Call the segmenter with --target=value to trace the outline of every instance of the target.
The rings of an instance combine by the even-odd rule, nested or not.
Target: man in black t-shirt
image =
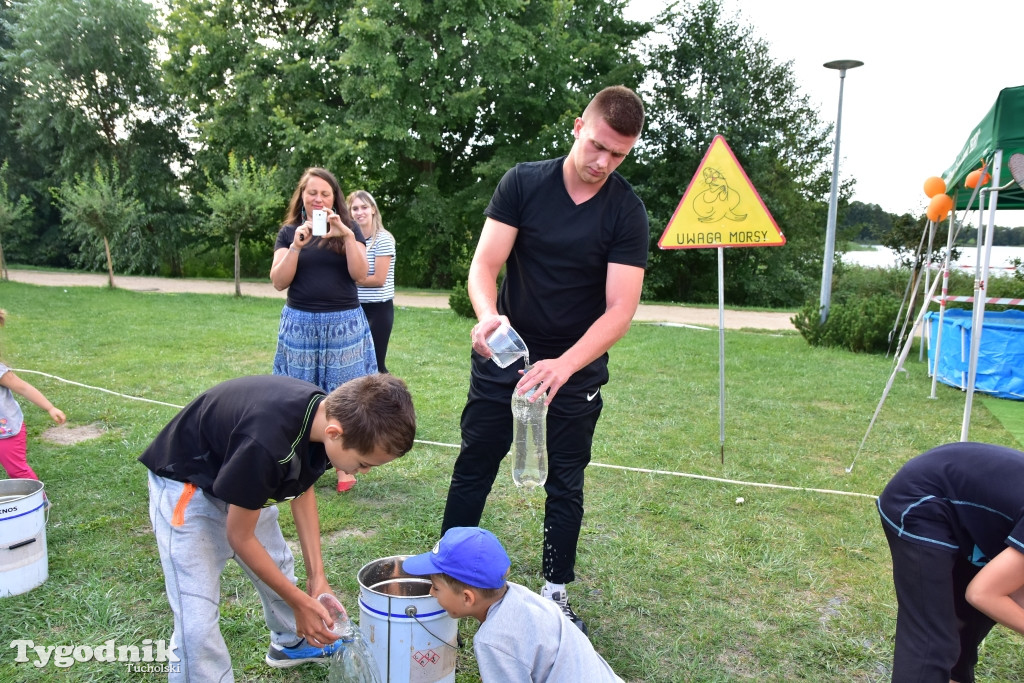
[[[228,558],[237,560],[260,593],[272,641],[265,662],[278,668],[329,658],[338,645],[330,616],[316,597],[332,592],[324,572],[314,482],[331,467],[354,474],[391,461],[412,449],[416,419],[406,384],[390,375],[375,374],[349,381],[326,396],[316,385],[286,376],[243,377],[218,384],[192,401],[164,428],[138,459],[149,468],[150,515],[160,554],[168,599],[175,619],[171,645],[180,661],[171,663],[171,680],[233,681],[230,657],[219,627],[220,575]],[[287,500],[290,504],[306,570],[306,592],[297,587],[292,554],[281,533],[275,503]]]
[[[892,679],[895,683],[973,683],[979,646],[996,621],[1022,634],[1024,629],[1024,453],[1005,447],[981,443],[959,442],[936,447],[908,461],[884,488],[877,505],[892,557],[892,570],[898,606]]]
[[[468,292],[479,322],[472,329],[473,354],[469,397],[461,418],[462,448],[454,467],[442,527],[478,526],[489,492],[512,439],[511,393],[524,394],[534,386],[538,397],[547,392],[547,443],[549,459],[544,527],[543,570],[546,582],[540,593],[554,599],[581,630],[587,629],[570,607],[565,584],[573,581],[576,552],[583,514],[584,469],[588,463],[594,431],[603,405],[599,390],[607,381],[607,351],[627,332],[640,299],[649,242],[648,221],[644,205],[616,169],[637,142],[643,126],[643,104],[634,92],[621,85],[601,90],[573,125],[574,144],[566,158],[519,164],[504,175],[485,212],[487,218],[469,271]],[[511,324],[525,340],[533,365],[520,377],[524,367],[519,361],[504,369],[490,362],[485,339],[502,321]],[[497,279],[502,267],[508,267],[499,292]]]

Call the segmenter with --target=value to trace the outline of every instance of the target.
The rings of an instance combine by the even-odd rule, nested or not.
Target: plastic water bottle
[[[515,485],[528,489],[543,485],[547,480],[548,466],[546,444],[546,423],[547,407],[545,403],[546,393],[532,403],[528,400],[535,395],[536,387],[521,395],[514,391],[511,400],[514,423],[513,464],[512,474]],[[526,366],[525,372],[529,372],[530,366]]]
[[[325,593],[317,598],[327,609],[334,621],[333,631],[342,641],[331,657],[328,675],[328,683],[381,683],[380,670],[359,629],[354,627],[340,602],[332,595]]]

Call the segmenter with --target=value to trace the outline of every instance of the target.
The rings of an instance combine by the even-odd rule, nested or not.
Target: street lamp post
[[[823,64],[826,68],[839,70],[840,80],[839,100],[835,134],[833,167],[831,183],[831,191],[829,207],[820,298],[820,321],[823,325],[827,319],[830,305],[832,276],[834,259],[837,210],[841,122],[842,116],[843,88],[846,71],[863,65],[863,62],[855,60],[837,60]]]

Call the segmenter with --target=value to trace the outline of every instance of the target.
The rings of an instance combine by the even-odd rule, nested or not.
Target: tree
[[[839,223],[839,234],[846,240],[869,244],[875,244],[887,233],[893,229],[894,215],[884,211],[878,204],[867,204],[857,201],[851,201],[842,213],[842,217]]]
[[[258,236],[272,232],[278,218],[283,212],[282,202],[275,186],[276,168],[266,169],[258,164],[251,158],[238,161],[233,152],[228,159],[228,173],[223,177],[222,186],[212,185],[202,197],[211,211],[207,223],[213,234],[234,242],[234,262],[235,296],[241,296],[240,279],[241,268],[240,243],[243,235]]]
[[[487,201],[502,173],[515,162],[555,155],[569,150],[571,121],[599,88],[613,83],[639,84],[641,67],[629,48],[649,27],[621,18],[621,3],[598,0],[524,2],[520,0],[370,0],[357,4],[332,2],[295,6],[263,0],[184,0],[168,17],[168,78],[194,117],[200,149],[196,160],[206,168],[223,168],[222,149],[279,169],[293,183],[305,167],[316,164],[333,170],[346,190],[366,188],[375,194],[388,226],[400,243],[396,277],[404,285],[447,287],[465,273]]]
[[[64,266],[67,262],[59,237],[59,221],[50,201],[49,184],[45,177],[45,168],[53,165],[53,157],[44,151],[24,145],[18,139],[18,125],[14,116],[15,104],[25,99],[24,88],[11,69],[5,68],[5,56],[12,46],[10,33],[15,15],[8,0],[0,0],[0,158],[7,162],[8,198],[24,196],[33,210],[19,226],[18,230],[9,232],[4,243],[6,261]]]
[[[123,161],[124,140],[155,113],[152,105],[156,86],[150,67],[154,64],[153,33],[150,27],[153,9],[141,0],[32,0],[18,5],[20,11],[11,34],[12,48],[5,56],[10,70],[25,87],[25,96],[15,107],[21,140],[38,148],[61,151],[62,173],[69,178],[82,166],[91,167],[97,162]],[[65,144],[69,135],[74,137],[74,145]]]
[[[916,217],[907,213],[899,216],[891,215],[892,219],[890,229],[879,236],[879,243],[894,252],[901,267],[910,268],[916,272],[922,267],[927,254],[928,219],[924,216]],[[937,225],[931,257],[931,263],[944,263],[948,233],[948,221]],[[950,251],[950,260],[955,261],[960,257],[960,251],[955,245]]]
[[[6,260],[4,256],[3,242],[10,233],[30,214],[30,204],[28,198],[23,194],[16,200],[10,197],[7,179],[8,163],[6,159],[0,167],[0,279],[9,280]]]
[[[126,187],[146,205],[145,220],[138,234],[142,237],[119,259],[127,269],[152,270],[175,244],[175,232],[185,208],[181,184],[171,168],[184,162],[187,155],[178,114],[164,91],[156,59],[155,10],[146,0],[28,0],[15,5],[8,28],[10,48],[0,51],[6,80],[23,95],[14,102],[12,113],[18,143],[44,162],[48,188],[72,182],[81,169],[118,167]]]
[[[96,262],[98,253],[97,239],[101,240],[107,268],[109,288],[114,288],[114,272],[111,251],[111,241],[124,240],[140,223],[144,213],[144,206],[120,185],[120,177],[115,165],[110,172],[104,172],[98,163],[94,168],[92,177],[83,178],[76,176],[74,182],[64,182],[55,195],[62,210],[68,237],[80,244],[80,260]]]
[[[465,272],[483,220],[483,210],[501,175],[516,162],[555,156],[569,151],[571,122],[600,88],[620,82],[636,87],[641,78],[641,66],[630,48],[650,27],[622,19],[620,3],[597,0],[525,3],[518,0],[425,2],[405,1],[398,12],[389,0],[374,0],[352,9],[340,29],[349,46],[336,60],[337,89],[346,104],[343,130],[365,144],[342,146],[338,166],[353,169],[362,183],[376,189],[388,209],[389,227],[404,246],[398,261],[398,276],[410,285],[450,287]]]
[[[788,244],[774,248],[726,249],[726,295],[732,304],[788,307],[801,302],[820,280],[827,198],[830,188],[831,128],[823,124],[806,96],[800,93],[790,65],[773,60],[767,43],[726,13],[720,0],[702,0],[671,7],[656,20],[665,38],[647,49],[648,80],[643,91],[649,122],[637,150],[637,159],[622,170],[644,199],[651,217],[652,246],[656,243],[716,133],[723,135],[785,236]],[[645,296],[657,299],[710,302],[717,299],[716,250],[676,250],[665,252],[653,247],[645,285]],[[841,187],[844,198],[850,192],[850,182]]]
[[[328,124],[338,127],[344,105],[333,88],[327,60],[347,48],[339,33],[351,3],[332,0],[311,4],[278,3],[273,0],[185,0],[173,4],[163,32],[169,55],[162,65],[166,83],[187,111],[195,152],[194,163],[187,168],[193,188],[200,193],[208,180],[222,177],[227,171],[227,152],[281,170],[279,194],[288,195],[304,169],[310,166],[329,166],[326,152],[351,143],[349,136],[324,137]],[[345,169],[333,168],[341,178]]]

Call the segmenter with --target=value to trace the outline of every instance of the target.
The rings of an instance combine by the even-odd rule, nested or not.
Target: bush
[[[907,271],[849,266],[838,269],[828,318],[823,326],[820,322],[820,306],[817,298],[806,303],[791,320],[797,329],[810,345],[842,348],[856,352],[887,352],[890,347],[890,335],[899,314],[908,275]]]
[[[890,346],[890,335],[900,310],[900,299],[881,294],[877,294],[830,306],[829,315],[824,325],[820,324],[820,308],[817,300],[806,303],[792,320],[794,325],[812,346],[840,347],[855,352],[886,352]]]
[[[469,297],[468,292],[467,283],[463,280],[455,283],[452,293],[449,298],[449,306],[454,312],[463,317],[475,319],[476,315]]]
[[[888,339],[900,314],[901,303],[906,295],[910,273],[907,269],[869,268],[840,264],[836,271],[829,316],[824,327],[820,323],[819,300],[808,301],[791,321],[810,345],[844,348],[856,352],[884,352],[897,345]],[[999,275],[989,278],[986,288],[986,296],[992,298],[1024,298],[1024,278],[1016,272],[1010,275]],[[949,274],[948,291],[951,296],[972,296],[974,292],[974,272],[955,269]],[[914,319],[920,312],[921,300],[925,294],[923,281],[919,287]],[[948,302],[947,307],[971,310],[973,304],[968,302]],[[985,310],[1000,311],[1013,307],[988,303]],[[930,279],[941,278],[941,271],[933,271]],[[938,310],[938,304],[930,303],[930,310]],[[940,293],[941,282],[936,289],[936,294]]]
[[[200,248],[190,247],[184,251],[182,268],[186,277],[221,279],[234,279],[234,254],[233,245],[217,245],[219,246]],[[243,239],[240,245],[241,278],[268,278],[273,256],[273,246],[265,239],[260,241]]]

